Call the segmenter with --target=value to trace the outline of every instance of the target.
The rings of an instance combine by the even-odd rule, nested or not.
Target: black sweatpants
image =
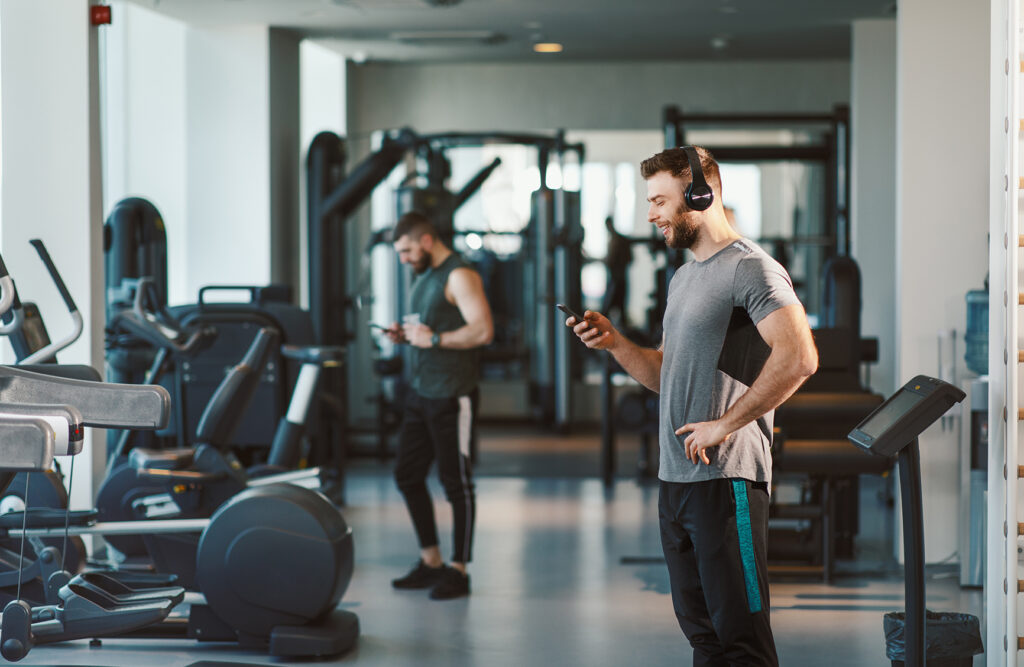
[[[475,496],[470,463],[471,443],[475,433],[476,394],[451,398],[435,399],[423,397],[411,390],[407,395],[404,417],[400,432],[395,474],[396,482],[405,499],[421,548],[439,545],[432,501],[425,481],[432,463],[436,460],[441,483],[452,507],[454,528],[452,561],[466,563],[470,562],[475,514]]]
[[[768,517],[768,495],[766,485],[739,479],[718,479],[693,483],[660,482],[659,515],[663,549],[669,571],[673,605],[680,626],[694,650],[693,666],[697,667],[778,666],[778,660],[769,620],[769,593],[767,581],[766,540]]]

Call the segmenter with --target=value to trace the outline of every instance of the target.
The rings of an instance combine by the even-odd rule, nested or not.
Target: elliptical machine
[[[245,646],[265,648],[275,655],[316,656],[340,654],[352,646],[358,634],[358,620],[351,612],[335,609],[351,578],[353,563],[351,531],[338,511],[325,497],[307,488],[284,484],[273,484],[245,490],[224,503],[210,519],[94,523],[69,521],[70,527],[33,527],[31,515],[25,515],[26,529],[5,530],[6,536],[16,538],[95,534],[200,534],[195,564],[196,583],[206,602],[191,605],[187,617],[167,621],[159,635],[166,638],[168,630],[202,641],[236,641]],[[85,425],[113,428],[158,428],[168,420],[169,396],[161,387],[108,384],[45,376],[9,367],[0,367],[0,402],[16,407],[28,396],[78,408]],[[11,602],[23,612],[4,613],[3,627],[0,631],[0,651],[9,661],[23,658],[33,644],[124,632],[129,609],[95,601],[82,585],[83,578],[68,576],[68,582],[60,587],[61,628],[54,627],[50,613],[24,615],[25,602]]]
[[[243,491],[223,504],[210,519],[95,523],[93,517],[76,517],[66,514],[64,526],[37,525],[30,511],[20,515],[23,528],[3,530],[4,536],[19,539],[91,534],[200,534],[195,561],[196,582],[206,602],[191,605],[187,616],[165,621],[166,627],[188,637],[208,641],[236,641],[246,646],[267,648],[274,655],[303,656],[334,655],[348,650],[358,637],[358,619],[350,612],[335,609],[351,578],[353,563],[352,534],[340,513],[326,498],[312,490],[285,484],[271,484]],[[60,604],[33,609],[18,599],[5,610],[0,636],[0,653],[9,660],[22,659],[34,644],[121,633],[166,617],[180,593],[151,593],[160,599],[143,617],[125,599],[111,600],[111,590],[97,594],[94,576],[61,574],[67,582],[47,581],[56,588]],[[41,374],[12,367],[0,367],[0,404],[13,411],[27,404],[50,405],[56,414],[75,414],[76,428],[87,425],[104,428],[154,430],[166,426],[170,412],[170,396],[162,387],[113,384]],[[211,412],[212,428],[233,416],[230,401]],[[8,435],[0,418],[0,451],[7,447]],[[221,386],[239,382],[230,373]],[[283,578],[293,583],[288,587],[279,586]],[[138,591],[121,591],[134,596]]]

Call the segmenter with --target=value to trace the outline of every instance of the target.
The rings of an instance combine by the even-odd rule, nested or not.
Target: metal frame
[[[350,241],[353,233],[346,223],[372,192],[410,152],[429,153],[455,148],[500,144],[532,145],[537,148],[542,188],[546,188],[545,174],[549,159],[574,152],[582,165],[585,150],[581,143],[566,143],[563,132],[549,134],[486,132],[418,134],[407,128],[385,132],[381,146],[345,174],[346,153],[344,139],[327,131],[314,138],[307,157],[307,219],[309,258],[309,303],[318,344],[347,345],[356,338],[352,309],[355,303],[350,289],[353,282],[349,269],[351,257],[346,249],[362,245]],[[350,449],[347,437],[348,384],[344,373],[339,373],[324,381],[325,393],[333,409],[321,419],[320,430],[327,433],[335,459],[341,468]],[[566,427],[571,419],[571,398],[568,383],[572,371],[564,354],[556,357],[556,426]],[[455,195],[456,206],[467,200],[497,164],[486,167]],[[566,300],[565,285],[557,280],[545,297],[553,302]],[[551,238],[556,238],[565,222],[556,202]],[[558,266],[564,263],[564,249],[552,242],[549,255]],[[559,343],[552,323],[548,346],[553,350]],[[382,456],[379,445],[373,455]],[[559,381],[565,386],[558,390]],[[359,353],[351,348],[349,354]]]
[[[824,163],[830,178],[826,179],[826,224],[831,222],[835,230],[834,249],[836,254],[849,254],[850,226],[849,206],[850,196],[850,115],[848,106],[838,105],[831,114],[684,114],[676,105],[664,108],[663,126],[667,148],[685,145],[687,126],[700,125],[720,127],[775,127],[792,130],[793,126],[811,128],[829,127],[825,143],[794,146],[708,146],[720,162],[749,161],[799,161]]]

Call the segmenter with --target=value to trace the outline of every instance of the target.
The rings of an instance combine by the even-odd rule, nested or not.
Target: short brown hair
[[[641,175],[646,180],[661,172],[667,172],[677,178],[692,178],[691,170],[685,152],[682,148],[669,148],[641,162]],[[719,166],[710,152],[702,147],[694,147],[700,158],[701,168],[708,183],[720,198],[722,186]]]
[[[402,215],[398,220],[391,233],[391,242],[394,243],[404,236],[410,235],[417,239],[427,233],[437,239],[438,235],[436,227],[426,215],[417,211],[411,211]]]

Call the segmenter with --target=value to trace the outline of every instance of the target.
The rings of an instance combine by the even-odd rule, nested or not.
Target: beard
[[[669,225],[671,232],[671,237],[665,241],[669,247],[676,249],[690,249],[697,240],[698,236],[699,226],[687,217],[683,207],[679,207]]]
[[[430,256],[424,253],[418,260],[410,261],[409,265],[415,274],[419,275],[425,273],[430,267]]]

